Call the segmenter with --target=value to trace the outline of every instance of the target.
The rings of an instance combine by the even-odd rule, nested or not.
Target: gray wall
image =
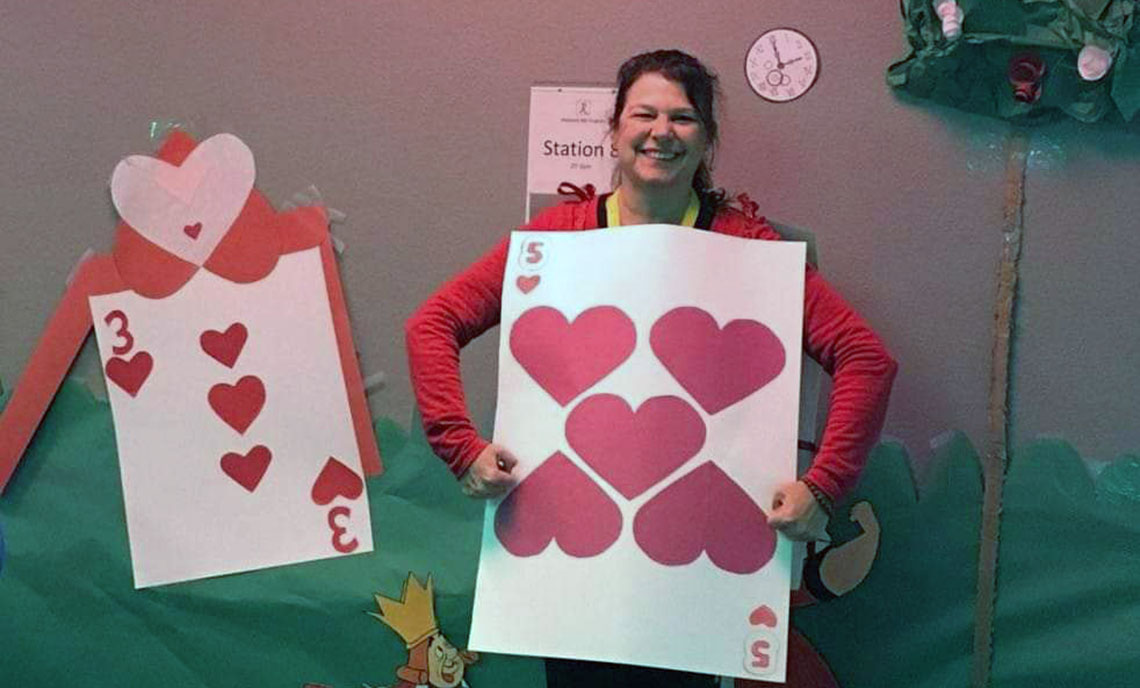
[[[930,439],[947,429],[962,429],[982,445],[996,264],[1003,197],[1002,123],[899,102],[884,87],[884,68],[905,52],[896,2],[724,1],[701,10],[692,2],[614,3],[585,0],[573,3],[327,1],[299,3],[256,1],[225,3],[41,0],[0,7],[0,380],[13,384],[77,259],[87,247],[108,251],[115,217],[106,186],[113,166],[125,154],[151,151],[148,128],[152,119],[186,120],[200,137],[227,130],[243,137],[257,155],[259,186],[277,203],[312,183],[349,219],[334,231],[348,246],[341,263],[365,374],[385,372],[389,383],[371,397],[375,413],[407,421],[412,403],[402,344],[402,321],[440,282],[480,254],[522,218],[528,87],[535,82],[609,82],[622,59],[645,49],[673,45],[692,51],[721,73],[728,98],[717,182],[751,194],[769,217],[815,231],[825,273],[882,332],[902,364],[887,427],[921,458]],[[1140,449],[1140,328],[1135,320],[1140,293],[1135,276],[1138,150],[1136,131],[1063,125],[1033,132],[1014,415],[1019,442],[1041,433],[1065,435],[1090,458]],[[792,104],[772,105],[752,95],[743,78],[743,55],[759,32],[777,26],[795,26],[814,38],[822,54],[822,76],[812,92]],[[489,421],[493,411],[496,337],[489,335],[466,352],[465,373],[476,418]],[[77,372],[97,374],[90,344]]]

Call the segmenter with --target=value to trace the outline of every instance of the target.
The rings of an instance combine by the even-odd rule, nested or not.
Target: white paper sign
[[[368,502],[337,346],[319,248],[283,255],[270,276],[251,284],[236,284],[202,269],[173,296],[153,300],[128,291],[89,298],[114,417],[135,585],[143,587],[373,550]]]
[[[766,516],[775,486],[795,478],[805,250],[803,244],[749,240],[660,225],[589,232],[516,232],[512,238],[503,291],[500,377],[495,439],[518,455],[520,484],[501,502],[487,506],[470,646],[486,651],[608,661],[778,681],[785,677],[791,545],[768,526]]]
[[[590,183],[600,192],[610,189],[615,160],[608,137],[609,121],[614,105],[615,90],[611,87],[536,86],[531,88],[527,180],[527,219],[557,198],[559,184],[569,182],[583,188]]]

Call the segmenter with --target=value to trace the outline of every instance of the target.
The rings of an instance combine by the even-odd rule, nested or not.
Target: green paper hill
[[[301,686],[308,681],[340,688],[387,685],[407,655],[398,636],[370,616],[373,592],[397,596],[408,572],[434,575],[437,615],[444,633],[459,647],[466,647],[481,521],[481,506],[464,498],[418,432],[409,436],[395,421],[376,422],[386,473],[368,484],[377,552],[139,591],[132,585],[110,408],[77,383],[66,383],[0,503],[9,554],[0,578],[0,672],[4,685],[241,686]],[[994,642],[994,687],[1134,686],[1140,665],[1135,639],[1140,637],[1140,458],[1125,455],[1091,479],[1080,456],[1064,441],[1039,441],[1014,456],[1006,488]],[[936,448],[930,483],[918,499],[905,450],[892,442],[877,446],[852,503],[866,499],[873,504],[882,532],[878,557],[866,580],[845,596],[796,611],[796,623],[826,659],[845,688],[968,686],[981,486],[977,454],[964,435],[951,435]],[[538,687],[544,684],[540,660],[487,655],[468,673],[472,688]],[[841,515],[830,528],[838,543],[858,533]]]
[[[435,610],[443,633],[458,647],[466,648],[482,519],[482,506],[462,496],[452,477],[419,435],[410,436],[396,423],[381,418],[375,425],[386,467],[385,475],[367,482],[377,549],[371,553],[137,591],[133,587],[110,407],[76,381],[64,384],[0,503],[9,552],[0,579],[0,686],[56,686],[301,687],[306,681],[341,688],[389,685],[408,655],[399,636],[365,612],[375,611],[374,592],[397,597],[409,572],[435,577]],[[540,660],[486,655],[466,675],[472,687],[534,688],[545,684]]]
[[[994,660],[991,685],[1002,688],[1096,688],[1140,685],[1140,655],[1135,644],[1140,636],[1140,458],[1129,456],[1118,458],[1093,479],[1080,455],[1064,440],[1041,440],[1028,445],[1013,456],[1004,495],[993,644]],[[878,558],[864,582],[843,597],[799,610],[795,622],[825,658],[844,688],[956,688],[969,685],[981,496],[979,456],[964,435],[953,434],[934,451],[932,482],[917,500],[905,449],[894,443],[876,447],[860,485],[850,502],[871,501],[882,529]],[[834,520],[831,532],[838,543],[850,539],[857,531],[841,517]]]

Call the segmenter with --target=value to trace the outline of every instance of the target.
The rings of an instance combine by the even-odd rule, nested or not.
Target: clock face
[[[819,73],[818,51],[808,37],[794,29],[778,28],[763,33],[751,46],[746,57],[745,66],[746,75],[753,90],[764,99],[774,102],[787,102],[800,97],[814,85]]]

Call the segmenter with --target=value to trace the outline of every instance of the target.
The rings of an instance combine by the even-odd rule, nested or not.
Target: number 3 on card
[[[116,327],[113,323],[118,322],[117,328],[114,334],[122,340],[122,344],[113,345],[112,350],[115,355],[124,355],[132,350],[134,343],[134,339],[129,329],[129,323],[127,317],[123,311],[119,310],[114,310],[107,314],[103,321],[109,326]]]
[[[328,525],[333,533],[331,541],[333,546],[338,552],[345,553],[353,552],[359,545],[358,540],[354,537],[346,541],[345,537],[348,533],[347,529],[341,525],[337,520],[341,517],[347,519],[351,517],[351,511],[348,507],[342,506],[338,506],[331,509],[328,513]]]

